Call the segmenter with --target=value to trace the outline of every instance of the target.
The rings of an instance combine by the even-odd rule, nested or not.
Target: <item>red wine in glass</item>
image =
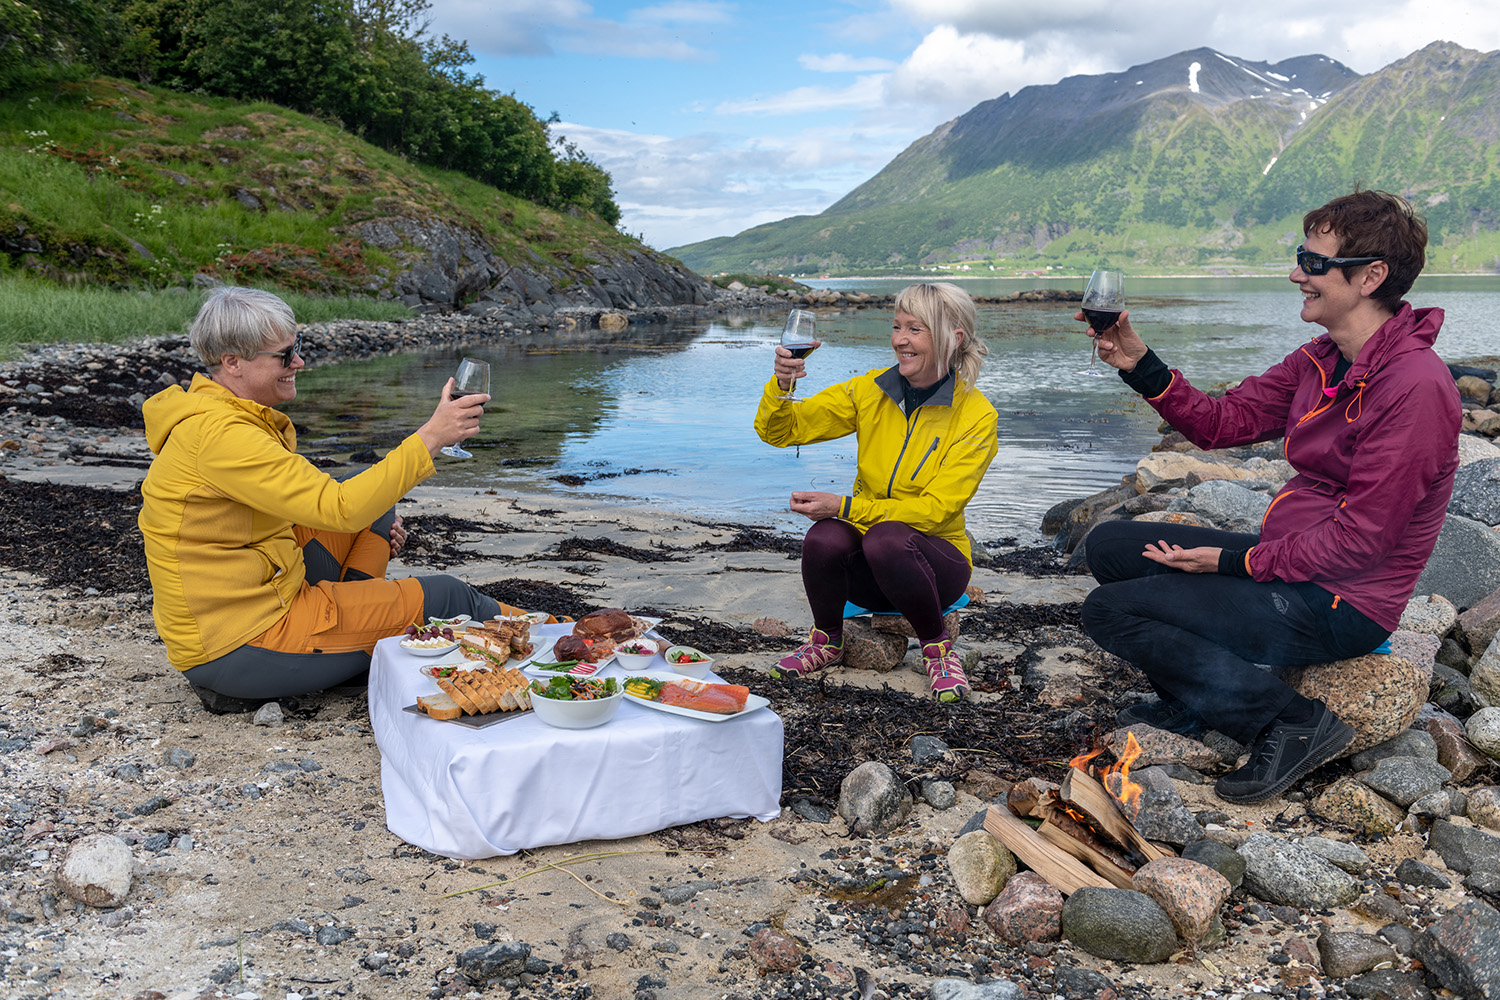
[[[815,315],[809,310],[796,309],[791,311],[786,321],[780,340],[780,345],[790,351],[795,358],[804,359],[814,351],[819,344],[815,332]],[[793,399],[795,392],[796,381],[794,378],[791,386],[780,399]]]
[[[1104,310],[1084,307],[1082,310],[1090,327],[1096,335],[1106,331],[1117,323],[1122,310]]]
[[[817,349],[817,344],[801,344],[799,345],[784,345],[789,351],[794,358],[804,359]]]

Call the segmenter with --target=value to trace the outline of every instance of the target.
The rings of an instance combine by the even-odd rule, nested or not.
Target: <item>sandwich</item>
[[[467,658],[488,663],[496,667],[504,667],[512,657],[521,658],[531,655],[534,648],[529,639],[529,627],[524,623],[518,626],[507,625],[470,626],[458,638],[460,652]]]

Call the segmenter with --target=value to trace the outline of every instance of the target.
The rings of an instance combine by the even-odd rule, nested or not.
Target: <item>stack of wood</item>
[[[1132,879],[1137,868],[1153,860],[1174,855],[1169,849],[1149,842],[1133,827],[1121,798],[1131,800],[1128,764],[1105,773],[1105,781],[1115,784],[1115,795],[1086,770],[1086,762],[1075,761],[1060,786],[1033,778],[1016,784],[1009,794],[1006,807],[990,806],[984,827],[1023,862],[1066,896],[1085,886],[1133,888]],[[1020,817],[1041,820],[1034,828]]]

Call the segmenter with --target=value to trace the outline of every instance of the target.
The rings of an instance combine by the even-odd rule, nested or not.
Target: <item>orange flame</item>
[[[1139,810],[1139,800],[1144,791],[1143,786],[1131,780],[1129,774],[1131,767],[1143,751],[1133,732],[1128,734],[1124,752],[1119,760],[1106,771],[1103,782],[1107,791],[1121,803],[1127,816],[1133,818]]]
[[[1103,747],[1084,754],[1078,755],[1069,762],[1069,766],[1088,773],[1088,765],[1091,760],[1103,752]]]

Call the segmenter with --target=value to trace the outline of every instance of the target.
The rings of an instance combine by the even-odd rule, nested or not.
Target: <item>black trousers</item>
[[[1086,536],[1089,568],[1100,585],[1084,600],[1082,627],[1097,644],[1143,671],[1158,694],[1185,703],[1213,728],[1242,743],[1250,744],[1282,710],[1301,696],[1260,665],[1301,666],[1349,658],[1370,652],[1388,637],[1388,631],[1314,583],[1261,582],[1216,574],[1190,574],[1158,564],[1142,554],[1147,543],[1163,541],[1187,548],[1203,546],[1243,549],[1256,543],[1258,536],[1166,523],[1118,521],[1099,524]]]

